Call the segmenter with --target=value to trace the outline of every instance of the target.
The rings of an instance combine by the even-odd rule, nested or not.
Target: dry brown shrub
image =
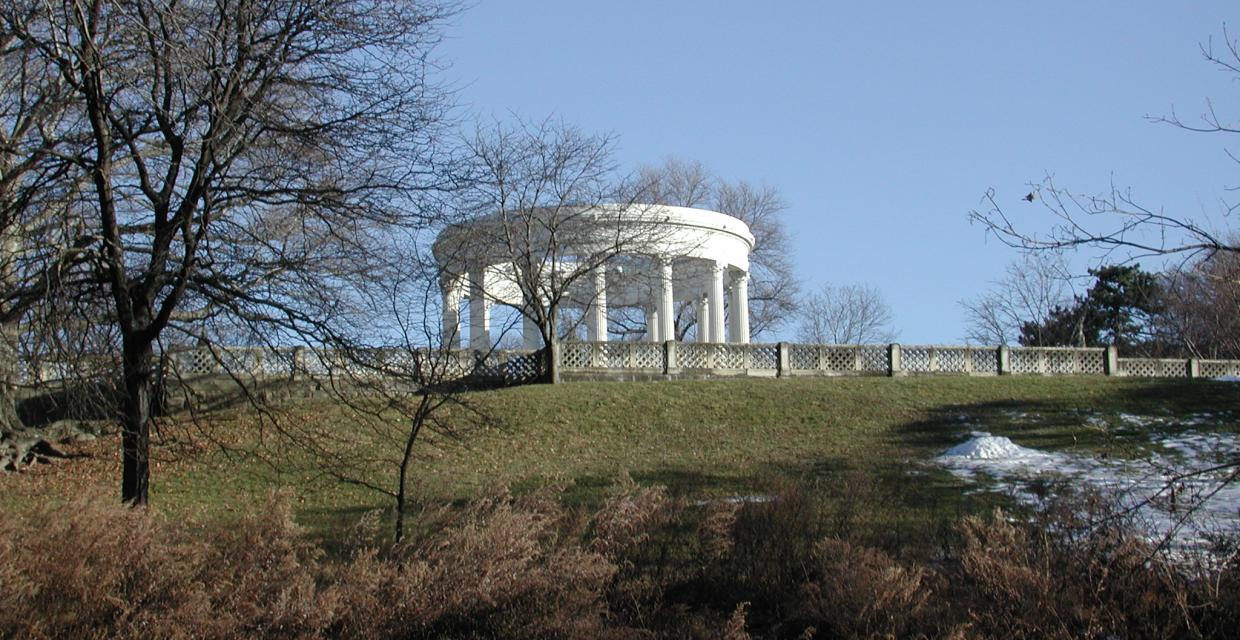
[[[746,629],[747,612],[750,603],[746,602],[742,602],[737,605],[724,628],[720,636],[721,640],[750,640],[751,637]]]
[[[317,633],[323,623],[315,583],[317,549],[302,540],[290,518],[287,503],[278,499],[234,526],[213,528],[206,541],[193,541],[186,525],[169,523],[149,510],[127,508],[97,497],[78,499],[66,505],[43,508],[23,519],[0,523],[0,566],[5,567],[0,590],[0,630],[5,636],[38,637],[239,637],[243,636],[294,637]]]
[[[668,515],[666,509],[668,502],[665,489],[659,486],[641,487],[625,475],[593,517],[593,538],[591,542],[591,549],[609,558],[615,559],[637,546],[649,540],[652,531],[666,523]]]
[[[723,575],[714,577],[735,589],[734,599],[750,600],[756,609],[783,602],[794,601],[799,587],[808,576],[809,560],[815,543],[822,538],[825,526],[822,505],[816,501],[798,484],[787,482],[776,487],[774,498],[768,502],[746,504],[738,513],[733,529],[734,544],[730,554],[720,563]]]
[[[702,560],[706,562],[715,562],[727,556],[735,547],[734,530],[742,504],[736,501],[715,501],[706,505],[704,515],[698,527],[697,534]]]
[[[925,624],[928,603],[932,595],[925,570],[917,566],[903,566],[879,550],[854,545],[840,539],[824,539],[815,546],[813,557],[815,565],[814,577],[802,586],[803,597],[799,613],[817,629],[828,630],[836,637],[908,637]]]
[[[579,539],[564,535],[557,525],[565,514],[542,503],[536,508],[521,508],[509,497],[474,503],[447,528],[396,549],[396,557],[384,559],[375,551],[360,552],[335,575],[334,593],[339,600],[340,618],[334,633],[352,637],[505,637],[509,638],[586,637],[600,631],[604,610],[602,595],[616,568],[604,556],[585,548]]]
[[[964,542],[956,591],[977,629],[984,634],[999,633],[1012,637],[1074,638],[1114,635],[1144,637],[1202,636],[1201,620],[1209,607],[1198,594],[1199,584],[1154,552],[1150,545],[1117,523],[1078,529],[1052,523],[1018,524],[1009,521],[1000,510],[989,518],[965,517],[959,528]]]
[[[45,506],[19,519],[0,519],[0,566],[4,574],[0,584],[0,635],[34,637],[105,637],[118,635],[147,608],[165,606],[178,599],[178,587],[186,581],[182,567],[168,562],[173,555],[157,518],[143,511],[107,506],[98,500],[81,499],[60,507]]]

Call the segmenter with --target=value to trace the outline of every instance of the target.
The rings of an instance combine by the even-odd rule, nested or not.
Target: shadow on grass
[[[1089,452],[1123,456],[1138,455],[1148,443],[1150,432],[1171,433],[1187,430],[1240,431],[1240,385],[1206,380],[1179,380],[1155,379],[1147,381],[1130,381],[1111,392],[1085,400],[1073,399],[1006,400],[945,405],[929,412],[929,417],[902,425],[896,430],[901,441],[911,447],[939,453],[968,439],[973,432],[986,432],[1011,438],[1023,446],[1041,449]]]
[[[990,397],[968,402],[947,400],[922,404],[916,418],[890,424],[854,456],[807,454],[733,469],[716,465],[697,468],[691,460],[631,471],[631,477],[641,485],[664,485],[672,496],[694,501],[740,496],[772,495],[793,484],[830,504],[833,513],[856,514],[857,521],[883,539],[882,547],[890,549],[931,536],[963,516],[986,512],[997,506],[1015,507],[1008,497],[954,476],[934,463],[933,458],[978,430],[1009,437],[1021,445],[1040,449],[1132,457],[1148,451],[1150,427],[1133,423],[1124,416],[1161,416],[1158,430],[1193,429],[1240,430],[1240,385],[1202,380],[1095,380],[1083,389],[1051,379],[1024,386],[1018,378],[994,380],[981,387]],[[569,506],[596,507],[604,501],[623,472],[589,470],[561,480],[567,484],[562,498]],[[349,507],[306,513],[307,519],[341,531],[370,509]],[[546,475],[532,475],[511,483],[510,490],[518,494],[529,493],[557,479]],[[1190,424],[1184,418],[1208,413],[1216,418],[1210,425]],[[946,395],[954,389],[947,384],[929,387],[928,393]]]

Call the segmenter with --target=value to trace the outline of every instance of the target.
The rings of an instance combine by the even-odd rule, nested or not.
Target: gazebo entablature
[[[551,234],[534,232],[543,226],[528,224],[537,211],[509,220],[495,214],[447,229],[438,237],[433,250],[442,270],[444,340],[453,345],[460,339],[460,303],[469,299],[471,349],[490,350],[490,307],[495,303],[521,309],[529,304],[520,283],[521,256],[555,255],[560,274],[575,273],[579,276],[565,296],[567,305],[582,308],[588,340],[607,341],[607,309],[615,307],[640,307],[647,317],[648,337],[654,341],[674,340],[674,309],[677,303],[690,302],[697,304],[698,341],[749,343],[748,292],[749,255],[755,242],[744,221],[709,210],[659,205],[597,205],[581,208],[554,234],[560,244],[552,249]],[[537,348],[540,335],[527,316],[524,334],[527,348]],[[582,275],[580,263],[597,263],[601,266]],[[537,268],[550,278],[549,266],[539,263]],[[725,304],[729,311],[725,328]]]

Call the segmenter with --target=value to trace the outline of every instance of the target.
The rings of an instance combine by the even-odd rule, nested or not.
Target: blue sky
[[[1236,80],[1204,62],[1198,45],[1221,37],[1226,22],[1240,38],[1240,7],[1233,2],[896,2],[878,3],[679,1],[479,1],[450,24],[440,52],[465,110],[484,116],[560,117],[588,131],[616,133],[620,142],[619,162],[631,169],[672,156],[700,160],[723,177],[773,185],[783,194],[799,274],[808,290],[825,282],[872,284],[885,294],[904,343],[957,343],[965,332],[959,300],[977,296],[1017,255],[966,220],[988,188],[1032,231],[1050,225],[1044,210],[1020,201],[1030,183],[1052,174],[1059,186],[1086,193],[1102,193],[1111,183],[1129,188],[1147,205],[1227,225],[1219,210],[1227,187],[1240,185],[1224,136],[1189,133],[1146,121],[1175,109],[1184,120],[1196,119],[1210,97],[1222,115],[1240,121]]]

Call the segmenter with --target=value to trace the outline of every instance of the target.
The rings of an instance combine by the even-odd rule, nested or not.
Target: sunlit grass
[[[550,482],[568,483],[567,500],[594,504],[615,479],[626,472],[639,482],[667,485],[673,494],[692,498],[769,492],[772,485],[789,479],[841,500],[864,500],[879,507],[870,524],[904,536],[936,525],[937,520],[985,507],[1000,498],[967,494],[963,483],[930,463],[932,457],[978,429],[1008,436],[1024,446],[1129,457],[1149,448],[1145,430],[1122,421],[1120,414],[1164,416],[1158,429],[1240,430],[1240,385],[1202,381],[1147,381],[1092,377],[925,378],[749,379],[639,383],[577,383],[476,392],[464,397],[472,411],[451,410],[448,422],[463,425],[474,411],[489,417],[458,440],[427,432],[418,443],[412,484],[416,498],[427,503],[464,500],[505,486],[520,492]],[[348,435],[348,445],[370,457],[391,459],[400,453],[384,436],[399,435],[404,423],[390,411],[381,430],[338,402],[322,399],[287,400],[269,416],[258,416],[248,407],[225,408],[195,422],[178,415],[162,426],[151,496],[157,508],[207,519],[226,519],[264,500],[273,489],[290,492],[300,520],[322,536],[336,535],[368,510],[391,506],[381,494],[325,477],[323,461],[280,439],[280,428],[312,426]],[[0,479],[0,504],[11,509],[84,490],[111,490],[119,475],[114,436],[81,447],[91,457]],[[376,461],[354,475],[390,487],[396,480],[393,466]],[[1209,424],[1179,425],[1176,418],[1211,412]]]

